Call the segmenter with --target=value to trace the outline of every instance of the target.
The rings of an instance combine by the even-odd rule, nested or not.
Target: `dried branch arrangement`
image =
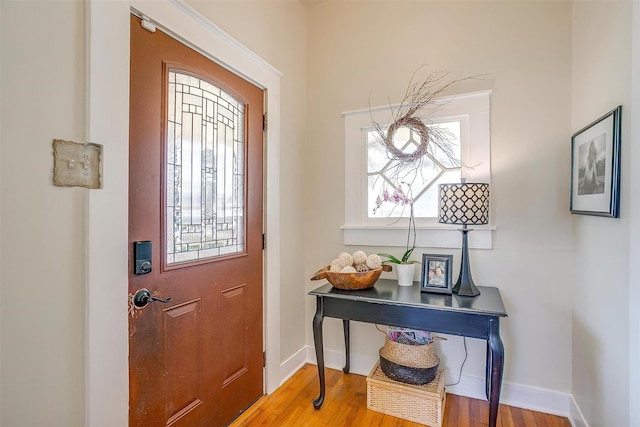
[[[428,113],[436,111],[447,101],[442,97],[450,87],[463,81],[475,78],[469,77],[446,82],[445,78],[449,74],[445,72],[434,72],[430,74],[422,81],[416,81],[417,70],[412,76],[406,92],[399,106],[392,109],[392,124],[386,129],[373,120],[373,123],[380,141],[385,147],[391,159],[399,161],[398,166],[401,170],[404,166],[409,166],[427,155],[429,142],[442,151],[450,160],[457,162],[451,150],[451,133],[441,128],[436,127],[428,128],[430,121],[428,117],[416,115],[426,109]],[[407,153],[396,147],[394,143],[394,136],[399,128],[407,128],[417,133],[421,140],[416,150]]]

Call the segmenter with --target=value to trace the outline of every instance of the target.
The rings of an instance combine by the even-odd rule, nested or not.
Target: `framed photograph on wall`
[[[422,261],[421,284],[421,291],[424,292],[448,294],[452,294],[452,267],[453,255],[423,254]]]
[[[572,213],[577,214],[592,215],[618,218],[619,214],[621,122],[621,113],[622,105],[606,114],[573,135],[571,141],[571,190],[570,209]]]

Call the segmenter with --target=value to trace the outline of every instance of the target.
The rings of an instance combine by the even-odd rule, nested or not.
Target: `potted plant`
[[[387,260],[383,261],[383,264],[391,263],[395,264],[395,267],[399,286],[413,286],[413,279],[415,272],[415,265],[420,263],[417,261],[409,259],[415,247],[415,245],[405,251],[400,259],[390,254],[380,253],[379,256],[387,258]]]
[[[416,236],[415,219],[413,213],[413,200],[404,193],[401,186],[397,186],[392,195],[386,190],[383,191],[382,196],[378,196],[376,202],[377,208],[384,202],[392,202],[405,207],[408,206],[410,210],[408,232],[406,249],[400,258],[390,254],[384,253],[378,254],[382,257],[387,258],[382,264],[390,263],[395,264],[399,286],[412,286],[415,269],[415,264],[419,264],[420,261],[410,260],[410,257],[415,248]]]
[[[416,247],[411,247],[404,252],[401,258],[398,258],[390,254],[382,253],[378,254],[382,257],[389,258],[386,260],[382,263],[390,263],[402,265],[413,264],[420,263],[417,261],[409,259],[411,255],[415,248]]]

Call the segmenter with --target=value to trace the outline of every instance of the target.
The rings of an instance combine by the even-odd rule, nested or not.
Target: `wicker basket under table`
[[[432,427],[442,427],[446,397],[444,382],[444,373],[438,369],[435,379],[431,382],[423,385],[411,385],[392,380],[383,373],[377,362],[367,379],[367,408],[379,412]]]

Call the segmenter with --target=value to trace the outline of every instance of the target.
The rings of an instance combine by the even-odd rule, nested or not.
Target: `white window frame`
[[[406,246],[408,219],[382,218],[369,218],[367,211],[368,180],[367,175],[367,155],[366,132],[372,128],[372,120],[383,125],[387,122],[395,105],[343,112],[345,124],[345,223],[342,227],[345,245],[376,246]],[[437,111],[422,112],[436,123],[449,118],[461,121],[461,158],[463,165],[461,175],[470,182],[481,182],[490,183],[490,100],[491,90],[456,95],[439,99]],[[457,226],[450,226],[437,223],[437,218],[416,218],[417,246],[433,248],[460,248],[462,240]],[[474,232],[469,234],[469,243],[471,248],[484,249],[492,249],[492,231],[496,228],[491,224],[484,226],[473,226]]]

